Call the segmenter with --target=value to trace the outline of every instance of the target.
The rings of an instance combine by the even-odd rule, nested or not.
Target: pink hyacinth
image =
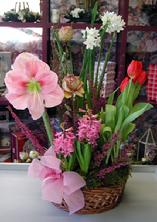
[[[68,130],[70,131],[66,131],[58,133],[57,132],[54,142],[54,150],[56,154],[63,154],[64,156],[65,157],[70,156],[74,151],[74,146],[75,136],[73,132],[71,131],[73,130]]]
[[[35,56],[29,53],[21,53],[16,59],[13,65],[11,70],[6,74],[5,81],[8,91],[6,97],[11,104],[17,109],[23,110],[27,107],[33,119],[35,120],[39,118],[44,114],[45,107],[51,108],[49,107],[54,107],[58,105],[62,102],[64,95],[63,91],[58,84],[58,78],[56,73],[52,72],[47,64],[42,61]]]
[[[95,118],[97,117],[93,115],[93,116],[84,115],[83,117],[79,119],[78,134],[78,138],[80,142],[81,140],[81,142],[85,140],[86,141],[95,146],[97,144],[96,141],[99,137],[99,136],[101,125],[100,121]]]

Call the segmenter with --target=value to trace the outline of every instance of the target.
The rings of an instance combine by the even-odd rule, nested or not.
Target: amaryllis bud
[[[83,84],[83,83],[80,78],[79,76],[75,76],[72,74],[70,75],[69,75],[65,77],[64,78],[62,83],[62,87],[64,91],[64,94],[65,98],[70,98],[74,95],[76,95],[82,97],[84,93]]]
[[[143,70],[142,69],[142,62],[134,60],[132,60],[132,61],[129,65],[127,71],[129,77],[133,79],[139,78],[138,77]]]
[[[127,77],[125,77],[121,83],[120,87],[120,91],[123,92],[129,83],[129,78]]]
[[[73,36],[73,30],[71,26],[64,26],[66,27],[61,27],[59,31],[58,32],[58,36],[60,41],[65,42],[67,42],[71,40]]]

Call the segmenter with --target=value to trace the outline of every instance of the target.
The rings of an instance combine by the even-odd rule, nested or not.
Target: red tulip
[[[129,78],[127,77],[125,77],[121,83],[120,87],[120,91],[123,92],[127,86],[129,82]]]
[[[137,79],[139,75],[140,75],[143,70],[142,69],[142,62],[134,60],[132,60],[132,61],[129,65],[127,70],[128,76],[132,79]]]
[[[142,71],[140,75],[135,79],[135,82],[137,82],[141,85],[143,85],[143,84],[145,81],[147,77],[147,75],[145,71]]]

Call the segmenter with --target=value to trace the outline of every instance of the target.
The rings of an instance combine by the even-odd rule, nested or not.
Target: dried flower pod
[[[71,26],[64,26],[66,27],[61,27],[59,31],[58,32],[58,36],[60,41],[64,42],[68,42],[72,39],[73,35],[73,30]]]
[[[65,98],[70,98],[74,95],[76,95],[82,97],[84,93],[83,84],[83,83],[80,78],[79,76],[74,76],[72,73],[71,75],[65,76],[62,83],[62,87],[64,91],[64,94]]]

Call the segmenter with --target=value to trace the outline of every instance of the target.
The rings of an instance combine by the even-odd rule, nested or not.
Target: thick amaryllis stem
[[[103,82],[106,69],[108,61],[110,57],[111,51],[114,41],[115,37],[115,33],[112,34],[112,39],[107,52],[106,55],[104,64],[103,69],[101,74],[100,79],[97,90],[97,95],[99,99],[101,88],[102,90],[102,86]]]
[[[50,145],[54,144],[53,143],[53,130],[50,123],[49,117],[46,110],[44,111],[46,112],[44,112],[42,117],[43,119],[44,124],[48,138]]]
[[[97,87],[98,81],[98,77],[100,65],[102,56],[103,50],[104,39],[106,31],[106,26],[103,30],[101,37],[101,40],[99,52],[98,61],[97,68],[95,76],[95,87]]]

